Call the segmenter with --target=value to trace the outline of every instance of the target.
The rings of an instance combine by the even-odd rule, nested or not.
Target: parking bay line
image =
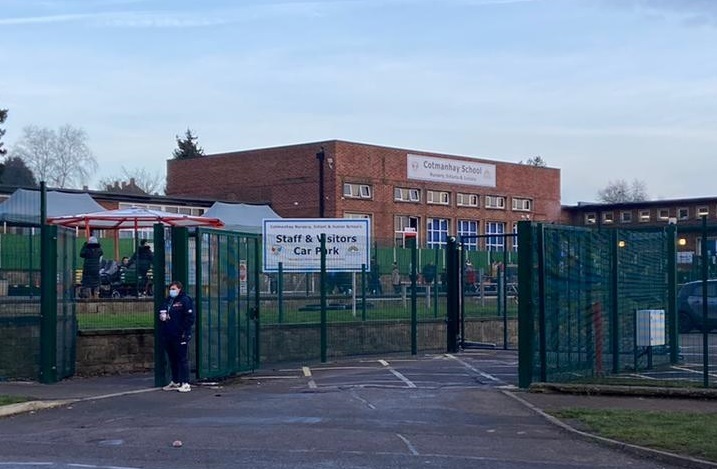
[[[387,361],[383,360],[378,361],[391,372],[395,376],[405,383],[408,388],[418,388],[415,384],[402,374],[396,370],[391,367]]]

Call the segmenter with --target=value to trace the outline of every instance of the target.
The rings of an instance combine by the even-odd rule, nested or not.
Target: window
[[[512,209],[515,211],[532,211],[532,200],[525,198],[520,198],[512,197]]]
[[[420,190],[415,188],[404,188],[396,187],[394,190],[394,200],[404,202],[420,202]]]
[[[427,248],[445,248],[446,246],[449,227],[449,220],[442,218],[428,218],[427,223]]]
[[[478,229],[479,224],[478,221],[470,220],[459,220],[458,223],[457,232],[461,239],[464,249],[474,251],[478,249],[478,240],[477,235],[479,234]],[[469,237],[465,239],[464,237]]]
[[[700,218],[703,216],[709,216],[709,207],[707,206],[701,206],[697,208],[697,217]]]
[[[476,194],[461,193],[457,193],[457,206],[478,207],[479,203],[479,196]]]
[[[649,222],[651,218],[650,211],[651,210],[640,210],[639,213],[639,222]]]
[[[343,217],[345,218],[352,219],[366,219],[371,220],[371,215],[369,214],[357,213],[353,213],[345,212]]]
[[[658,220],[668,220],[669,218],[669,209],[659,209],[658,212]]]
[[[595,224],[596,222],[596,214],[594,213],[586,213],[585,216],[585,223],[586,225]]]
[[[505,222],[486,222],[486,235],[502,235],[500,236],[490,236],[486,238],[486,250],[491,251],[501,251],[505,250],[505,236],[503,236],[505,233]]]
[[[372,197],[371,192],[371,186],[363,184],[344,183],[343,188],[343,193],[344,197],[369,199]]]
[[[418,231],[419,223],[419,219],[418,217],[399,215],[394,216],[394,221],[395,241],[399,244],[403,242],[403,233],[407,228],[412,230]]]
[[[630,211],[622,211],[620,215],[620,219],[621,223],[631,223],[632,221],[632,212]]]
[[[427,190],[427,204],[433,204],[450,205],[450,193],[445,191],[435,191]]]
[[[602,222],[605,224],[610,224],[614,223],[614,216],[613,212],[603,212],[602,215]]]
[[[505,197],[501,196],[485,196],[485,208],[501,209],[505,209]]]

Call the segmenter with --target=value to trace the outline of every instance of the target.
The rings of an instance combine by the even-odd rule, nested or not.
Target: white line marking
[[[400,434],[396,434],[398,438],[402,440],[406,445],[412,455],[416,456],[420,454],[412,444],[407,438]]]
[[[309,377],[313,375],[312,374],[310,368],[307,366],[303,366],[302,369],[303,373],[305,377]]]
[[[446,356],[452,359],[457,361],[465,367],[470,370],[474,372],[487,379],[491,380],[495,382],[502,382],[499,379],[489,374],[477,369],[476,368],[451,354],[446,354]]]
[[[692,369],[675,366],[672,367],[672,368],[683,371],[702,375],[704,371],[692,370]],[[715,377],[717,377],[717,375],[713,373],[708,373],[708,376]]]
[[[317,385],[313,379],[310,379],[308,383],[309,388],[313,389],[317,389]]]
[[[382,359],[377,361],[379,362],[379,363],[384,366],[389,366],[389,363],[386,361]]]
[[[408,388],[416,388],[416,385],[407,378],[404,375],[392,368],[388,368],[390,372],[406,384]]]
[[[645,379],[650,380],[657,380],[658,378],[651,377],[649,376],[636,373],[632,373],[634,374],[629,374],[626,376],[631,376],[633,377]]]

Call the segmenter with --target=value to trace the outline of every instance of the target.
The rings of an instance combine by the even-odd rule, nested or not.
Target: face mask
[[[179,292],[179,290],[174,289],[170,289],[169,292],[169,296],[173,298],[176,298],[178,296]]]

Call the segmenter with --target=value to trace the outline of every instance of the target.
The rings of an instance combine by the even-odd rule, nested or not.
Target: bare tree
[[[608,203],[636,202],[648,200],[648,196],[645,182],[640,180],[636,179],[629,183],[623,179],[619,179],[614,181],[611,180],[606,187],[598,191],[598,198],[601,202]]]
[[[51,129],[34,126],[28,126],[23,129],[23,135],[10,152],[12,156],[21,158],[33,172],[40,181],[46,181],[51,187],[82,187],[90,177],[97,170],[97,161],[87,145],[87,136],[84,130],[66,125],[59,128],[57,132]]]
[[[147,194],[155,194],[163,189],[165,180],[164,176],[158,172],[153,173],[143,168],[128,169],[122,166],[120,176],[116,177],[107,177],[100,180],[99,184],[100,190],[123,192],[123,188],[134,185],[143,192]]]
[[[60,187],[82,187],[91,177],[97,170],[98,164],[87,143],[87,133],[82,129],[73,127],[69,125],[64,125],[57,130],[55,142],[56,181],[53,185]]]

